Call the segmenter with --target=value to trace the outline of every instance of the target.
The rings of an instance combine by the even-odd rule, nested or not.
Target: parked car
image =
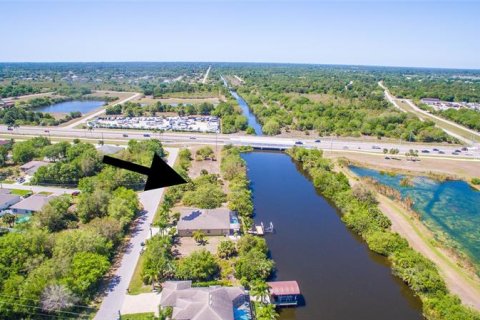
[[[13,128],[12,127],[8,127],[7,130],[9,131],[13,131]]]
[[[195,137],[190,137],[190,139],[195,140],[197,138]]]
[[[461,150],[456,149],[454,152],[457,153],[461,153]]]
[[[462,147],[461,150],[464,151],[468,151],[467,147]]]
[[[457,152],[452,152],[453,155],[459,155],[459,153]]]
[[[445,152],[440,150],[437,152],[440,154],[445,154]]]
[[[49,133],[49,130],[44,130],[45,133]]]
[[[437,152],[441,150],[438,149],[436,148],[433,148],[433,151]]]

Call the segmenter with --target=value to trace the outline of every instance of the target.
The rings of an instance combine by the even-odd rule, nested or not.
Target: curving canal
[[[304,298],[304,305],[296,308],[282,309],[280,320],[292,319],[305,320],[320,319],[324,320],[377,319],[403,320],[408,319],[423,319],[421,311],[421,303],[403,283],[392,275],[388,262],[385,258],[371,252],[358,236],[349,231],[340,219],[339,212],[318,193],[306,176],[287,154],[279,153],[254,152],[242,155],[248,165],[248,176],[252,183],[256,222],[273,223],[277,233],[267,235],[266,239],[277,268],[273,280],[297,280]]]

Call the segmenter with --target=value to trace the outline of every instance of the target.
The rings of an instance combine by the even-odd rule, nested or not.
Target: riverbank
[[[410,246],[407,240],[391,229],[392,222],[380,209],[374,193],[364,186],[358,185],[352,188],[346,175],[335,167],[331,161],[324,158],[321,151],[298,148],[288,149],[289,154],[307,171],[311,179],[320,192],[337,206],[342,213],[342,219],[345,224],[364,239],[372,251],[384,256],[390,261],[393,274],[399,278],[408,285],[412,292],[419,296],[423,303],[423,314],[428,319],[480,319],[480,313],[473,308],[462,304],[460,299],[451,293],[442,277],[436,264]]]
[[[398,233],[406,239],[411,247],[435,263],[447,285],[448,289],[459,297],[463,303],[480,311],[480,279],[475,275],[473,271],[462,267],[462,263],[457,256],[442,246],[435,238],[434,234],[419,220],[417,216],[409,213],[402,205],[370,188],[371,190],[375,192],[379,203],[378,206],[382,212],[392,221],[391,230]],[[344,167],[336,167],[347,176],[351,185],[363,184],[355,174]]]

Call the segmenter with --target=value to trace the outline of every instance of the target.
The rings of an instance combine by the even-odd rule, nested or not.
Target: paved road
[[[120,267],[115,272],[115,274],[108,286],[107,293],[103,300],[99,310],[94,319],[103,320],[119,319],[119,314],[126,296],[126,291],[129,285],[130,280],[134,272],[135,267],[142,248],[141,243],[146,241],[150,235],[150,225],[153,221],[154,216],[164,189],[156,189],[140,193],[139,198],[145,212],[132,236],[120,263]],[[178,149],[172,149],[168,148],[169,155],[167,162],[172,167],[178,154]]]
[[[398,148],[401,155],[411,149],[420,150],[429,150],[429,153],[420,153],[421,156],[460,159],[480,159],[480,151],[478,147],[469,151],[463,152],[459,155],[452,155],[452,153],[461,147],[442,144],[409,143],[405,142],[397,143],[380,141],[330,137],[320,138],[322,142],[315,142],[315,139],[249,136],[230,134],[175,133],[171,132],[160,134],[155,134],[150,131],[134,130],[96,129],[89,131],[82,129],[49,128],[47,134],[44,127],[24,126],[9,131],[5,125],[0,125],[0,136],[7,138],[27,139],[32,137],[43,136],[54,138],[81,138],[95,141],[103,139],[109,141],[127,142],[131,139],[141,140],[155,138],[159,139],[164,143],[186,145],[197,144],[224,145],[228,144],[239,145],[250,145],[254,147],[280,147],[287,148],[293,146],[297,141],[301,141],[301,146],[326,150],[336,151],[365,152],[382,154],[384,148]],[[432,151],[433,147],[445,151],[444,155]]]
[[[59,195],[66,193],[72,194],[70,193],[74,192],[79,190],[77,189],[71,189],[55,187],[37,186],[33,186],[18,184],[9,184],[3,183],[2,182],[1,187],[5,189],[13,189],[30,190],[36,193],[41,192],[50,192],[54,194]]]
[[[211,66],[209,66],[202,81],[203,84],[205,84],[208,78],[211,68]]]
[[[436,126],[440,128],[448,134],[467,144],[472,145],[476,142],[475,141],[464,136],[466,135],[471,137],[480,138],[480,133],[470,129],[451,121],[445,119],[432,114],[426,111],[421,109],[413,103],[413,101],[409,99],[398,99],[391,94],[386,86],[381,81],[377,84],[384,90],[385,96],[389,102],[390,102],[397,108],[403,112],[407,112],[410,110],[406,110],[398,105],[397,100],[406,103],[411,108],[410,112],[416,115],[421,121],[425,121],[425,117],[428,120],[433,120],[436,122]],[[455,133],[450,130],[448,126],[452,126],[462,131],[465,135],[460,135]]]
[[[70,124],[63,127],[59,127],[59,129],[71,129],[79,125],[80,124],[85,123],[89,120],[91,119],[99,116],[105,112],[105,108],[101,108],[103,109],[99,111],[89,115],[71,123]],[[143,94],[139,93],[133,93],[133,91],[131,96],[119,102],[115,102],[112,104],[116,105],[119,104],[123,104],[129,101],[137,98],[141,96]]]

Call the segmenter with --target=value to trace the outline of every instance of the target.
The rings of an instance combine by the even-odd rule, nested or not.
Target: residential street
[[[139,198],[144,210],[144,214],[139,218],[139,222],[123,255],[120,265],[108,286],[107,291],[99,310],[94,319],[102,320],[119,319],[119,313],[121,309],[127,293],[126,291],[133,273],[142,248],[141,243],[146,241],[150,236],[150,227],[159,204],[159,201],[164,192],[164,188],[139,193]],[[169,154],[167,163],[172,167],[178,154],[178,149],[174,149],[166,148]]]

